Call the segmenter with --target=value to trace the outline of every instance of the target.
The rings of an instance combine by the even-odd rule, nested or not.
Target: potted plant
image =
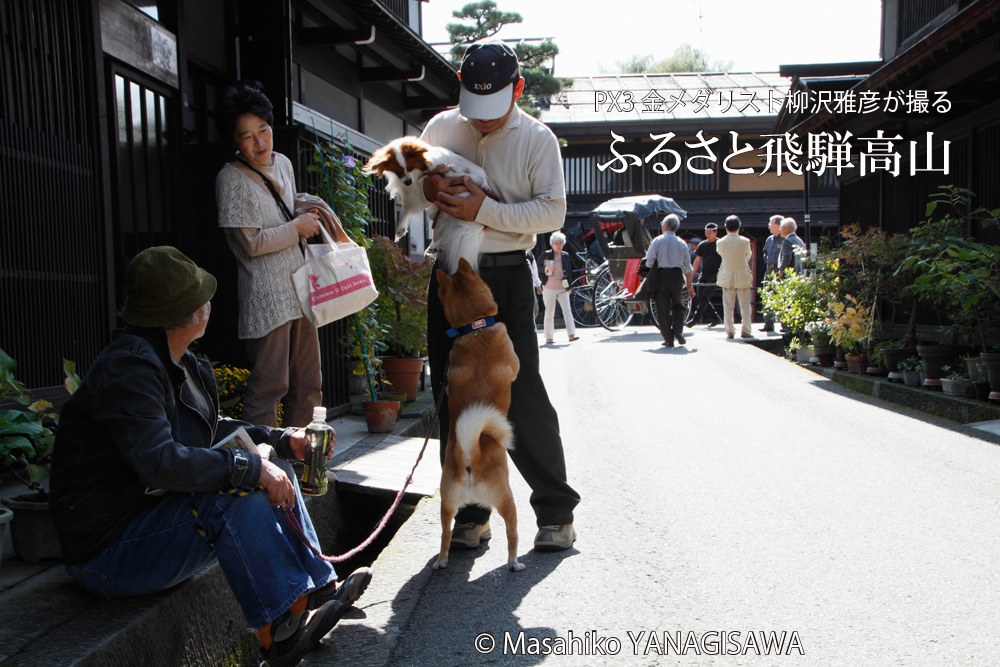
[[[0,404],[8,404],[7,409],[0,409],[0,463],[12,472],[15,477],[29,489],[29,493],[3,500],[3,504],[13,511],[11,535],[15,553],[20,559],[30,562],[60,556],[61,549],[49,511],[48,493],[42,483],[48,479],[59,416],[50,401],[34,399],[24,384],[15,378],[16,361],[0,349]],[[71,395],[81,383],[73,362],[64,359],[65,388]]]
[[[881,342],[876,342],[873,338],[869,338],[862,342],[868,359],[868,365],[865,372],[870,375],[881,376],[887,376],[889,372],[886,366],[884,356],[882,351],[885,341]]]
[[[795,361],[800,364],[809,364],[812,357],[813,351],[812,346],[803,344],[801,337],[793,337],[788,346],[789,352],[794,353]]]
[[[806,330],[813,343],[813,351],[816,361],[820,366],[829,367],[833,366],[835,349],[830,336],[830,327],[828,323],[824,321],[809,322],[806,326]]]
[[[904,299],[903,288],[909,283],[910,274],[898,269],[910,252],[910,240],[903,234],[888,234],[876,226],[863,231],[858,224],[848,224],[841,229],[841,245],[833,255],[838,261],[840,282],[838,286],[842,292],[856,295],[858,299],[869,306],[873,339],[891,337],[897,309]],[[870,360],[876,355],[874,349],[868,349],[867,353]],[[874,374],[883,374],[883,370],[876,370]],[[873,363],[872,368],[881,368]]]
[[[944,374],[941,379],[943,392],[948,395],[970,398],[974,398],[975,394],[974,387],[968,377],[967,369],[964,364],[956,364],[952,366],[945,366],[943,369]]]
[[[922,383],[922,363],[918,357],[912,356],[896,363],[897,372],[901,373],[903,382],[908,386],[920,387]]]
[[[387,381],[396,392],[405,393],[407,401],[415,400],[424,365],[423,354],[426,348],[427,312],[427,290],[430,278],[431,265],[411,258],[397,245],[385,237],[377,236],[372,239],[371,265],[374,281],[381,295],[376,299],[379,325],[383,329],[386,354],[382,356],[383,370]]]
[[[862,342],[871,336],[871,322],[869,308],[852,295],[847,295],[843,301],[830,304],[830,315],[825,319],[830,328],[830,335],[833,342],[844,350],[848,371],[858,373],[864,373],[868,365],[867,359],[862,346]]]
[[[788,330],[787,336],[789,346],[793,340],[797,343],[796,350],[802,350],[795,355],[807,360],[812,357],[812,352],[809,348],[811,341],[807,325],[819,319],[827,311],[829,300],[832,294],[836,264],[824,256],[817,259],[810,259],[803,262],[803,272],[798,274],[790,271],[780,279],[767,282],[760,290],[762,303],[765,309],[775,314],[775,318]]]
[[[916,355],[916,349],[912,346],[908,346],[901,340],[889,340],[878,344],[876,347],[877,351],[882,355],[883,362],[888,372],[888,379],[891,381],[903,381],[902,371],[898,368],[899,363],[906,359]]]
[[[900,267],[916,274],[907,291],[934,307],[948,322],[943,330],[946,340],[952,344],[918,351],[929,367],[925,383],[940,384],[940,367],[954,362],[962,350],[956,343],[973,344],[984,352],[989,340],[1000,334],[1000,246],[981,243],[971,236],[971,226],[978,222],[984,228],[1000,228],[1000,210],[972,209],[973,192],[952,186],[942,186],[939,193],[933,195],[926,208],[926,219],[911,229],[911,254]]]
[[[335,136],[324,146],[317,140],[309,171],[320,177],[317,194],[327,200],[340,219],[345,232],[354,242],[368,250],[369,262],[375,275],[375,267],[384,262],[380,254],[386,250],[384,246],[375,247],[376,242],[367,235],[376,219],[369,206],[368,191],[374,187],[372,177],[362,172],[362,164],[354,157],[352,148],[346,136],[342,138]],[[352,413],[366,413],[365,402],[379,402],[385,387],[381,355],[387,348],[388,331],[384,321],[387,300],[380,293],[380,298],[353,316],[347,326],[347,334],[343,342],[346,353],[353,360],[350,380]],[[385,281],[379,283],[376,278],[376,286],[382,291],[385,287]],[[397,414],[399,410],[399,402],[395,401]]]

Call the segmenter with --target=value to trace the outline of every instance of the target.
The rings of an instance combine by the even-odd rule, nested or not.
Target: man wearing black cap
[[[535,246],[535,235],[561,229],[567,210],[561,158],[556,138],[548,128],[515,106],[525,87],[516,56],[510,47],[498,41],[472,44],[465,53],[460,73],[462,84],[458,108],[443,112],[431,119],[421,137],[429,143],[450,149],[483,167],[500,202],[489,197],[469,179],[444,177],[434,174],[425,179],[425,196],[457,219],[483,223],[485,230],[479,273],[490,287],[500,310],[496,319],[505,323],[522,366],[513,386],[508,416],[514,427],[516,444],[511,459],[532,489],[531,500],[539,529],[534,542],[536,551],[566,550],[574,543],[573,510],[581,498],[568,484],[558,420],[539,373],[537,335],[533,316],[534,296],[532,274],[524,253]],[[428,300],[428,349],[433,391],[439,395],[452,342],[445,332],[449,327],[437,295],[437,280],[432,277]],[[490,536],[488,508],[469,505],[458,512],[451,545],[473,549]],[[448,423],[447,402],[442,405],[441,423]],[[442,428],[441,450],[443,455],[447,435]]]
[[[716,249],[718,227],[716,223],[710,222],[705,225],[706,240],[701,242],[696,249],[692,267],[693,273],[697,274],[700,268],[701,272],[690,317],[685,323],[685,326],[692,327],[711,311],[709,328],[721,323],[710,305],[710,301],[717,288],[716,281],[718,270],[722,260]]]

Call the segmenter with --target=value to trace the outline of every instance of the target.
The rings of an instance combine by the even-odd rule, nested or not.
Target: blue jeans
[[[216,557],[250,626],[255,629],[269,624],[307,592],[337,580],[333,565],[315,555],[288,526],[262,492],[255,491],[243,497],[213,492],[196,494],[168,493],[153,507],[137,517],[115,543],[87,564],[67,566],[68,573],[88,592],[105,599],[151,594],[168,589],[182,582]],[[310,518],[304,508],[298,482],[294,482],[296,502],[293,512],[309,539],[318,546],[319,542]],[[193,499],[205,531],[214,543],[213,549],[198,532],[191,509]],[[290,465],[283,461],[276,461],[292,480],[296,479]]]

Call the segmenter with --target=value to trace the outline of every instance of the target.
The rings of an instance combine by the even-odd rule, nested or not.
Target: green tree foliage
[[[708,71],[727,72],[732,70],[733,61],[717,61],[710,63],[706,53],[698,49],[693,48],[690,44],[685,43],[676,47],[672,56],[657,61],[652,54],[642,55],[634,55],[625,60],[616,62],[618,70],[624,74],[653,73],[691,72],[704,72]]]
[[[491,0],[481,0],[464,5],[461,9],[451,12],[454,18],[472,23],[450,23],[446,25],[452,45],[451,54],[452,61],[457,67],[460,63],[468,44],[494,36],[507,24],[523,22],[523,17],[515,12],[503,12],[498,10],[496,3]]]
[[[525,81],[524,93],[518,104],[522,109],[536,117],[540,117],[540,108],[546,108],[550,98],[556,95],[565,87],[571,84],[571,79],[558,78],[552,75],[550,63],[559,52],[558,46],[549,38],[539,43],[518,42],[513,47],[521,66],[521,74]],[[493,0],[481,0],[464,5],[460,10],[453,11],[452,15],[464,23],[449,23],[446,27],[453,45],[450,54],[453,64],[458,68],[468,44],[496,36],[505,25],[522,22],[523,18],[519,13],[500,11]]]

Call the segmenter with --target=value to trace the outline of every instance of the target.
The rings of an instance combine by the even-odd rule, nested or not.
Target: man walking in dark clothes
[[[676,214],[669,214],[663,219],[661,226],[663,233],[654,239],[650,245],[645,258],[646,266],[652,268],[656,262],[655,290],[654,295],[664,347],[672,348],[676,342],[682,346],[687,342],[683,334],[685,310],[682,299],[685,283],[689,297],[695,296],[692,281],[693,274],[688,245],[676,236],[681,221]]]

